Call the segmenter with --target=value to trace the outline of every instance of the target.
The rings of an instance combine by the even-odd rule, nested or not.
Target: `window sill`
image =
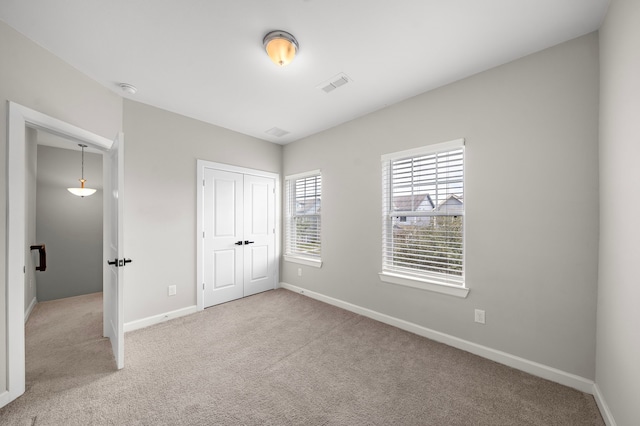
[[[381,272],[379,275],[381,281],[393,284],[400,285],[449,295],[462,298],[466,298],[469,292],[468,288],[458,286],[443,284],[438,284],[428,281],[396,274],[385,272]]]
[[[284,260],[288,262],[296,263],[312,267],[321,268],[322,264],[322,260],[320,259],[305,257],[296,256],[288,255],[284,255]]]

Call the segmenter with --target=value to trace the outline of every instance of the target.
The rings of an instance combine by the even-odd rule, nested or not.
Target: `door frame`
[[[275,199],[275,288],[279,288],[279,274],[281,254],[280,249],[281,245],[280,241],[281,237],[280,227],[281,227],[280,175],[276,173],[253,169],[243,167],[197,159],[197,177],[196,181],[197,203],[197,278],[196,282],[197,310],[200,311],[204,309],[204,285],[203,256],[204,252],[203,241],[204,198],[203,184],[204,182],[204,172],[206,168],[274,179]]]
[[[25,335],[24,312],[24,282],[26,219],[26,127],[47,131],[75,142],[84,143],[105,153],[111,149],[113,141],[16,103],[8,101],[7,179],[6,186],[7,213],[6,258],[6,274],[5,278],[6,292],[5,306],[6,312],[6,390],[0,389],[0,408],[25,393]],[[109,212],[106,208],[103,215],[103,225],[110,222]]]

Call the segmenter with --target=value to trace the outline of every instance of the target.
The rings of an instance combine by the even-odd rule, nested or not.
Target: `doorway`
[[[112,253],[117,253],[115,267],[103,265],[104,301],[103,320],[105,337],[109,337],[118,368],[124,367],[123,302],[122,288],[124,275],[121,267],[124,262],[122,254],[122,239],[123,219],[122,200],[124,181],[123,166],[124,162],[123,135],[119,134],[114,141],[105,138],[13,102],[9,102],[7,156],[7,219],[6,296],[5,303],[7,327],[6,332],[6,388],[0,388],[0,408],[25,393],[25,329],[24,325],[25,273],[29,249],[26,244],[27,187],[26,183],[27,143],[26,134],[29,129],[41,129],[100,150],[103,154],[104,190],[104,239],[103,250],[104,258],[113,258]]]
[[[276,174],[198,160],[198,188],[198,282],[203,284],[199,289],[198,306],[201,309],[275,288],[278,276],[277,225],[278,175]]]

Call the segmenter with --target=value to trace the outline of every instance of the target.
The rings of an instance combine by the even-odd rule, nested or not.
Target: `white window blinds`
[[[458,140],[414,150],[385,155],[382,159],[383,189],[383,247],[382,272],[390,273],[440,284],[464,286],[464,140]]]
[[[286,213],[285,246],[285,255],[296,256],[314,258],[320,258],[321,252],[321,205],[322,179],[319,170],[305,174],[286,177],[285,188],[287,204]]]

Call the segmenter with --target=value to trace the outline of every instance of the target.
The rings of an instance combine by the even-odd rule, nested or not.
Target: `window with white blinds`
[[[321,255],[321,208],[322,180],[320,171],[313,171],[307,173],[285,177],[286,216],[285,235],[285,259],[294,261],[307,260],[311,266],[319,266]]]
[[[384,274],[436,284],[464,287],[464,139],[382,156],[383,196],[383,253],[381,278]]]

